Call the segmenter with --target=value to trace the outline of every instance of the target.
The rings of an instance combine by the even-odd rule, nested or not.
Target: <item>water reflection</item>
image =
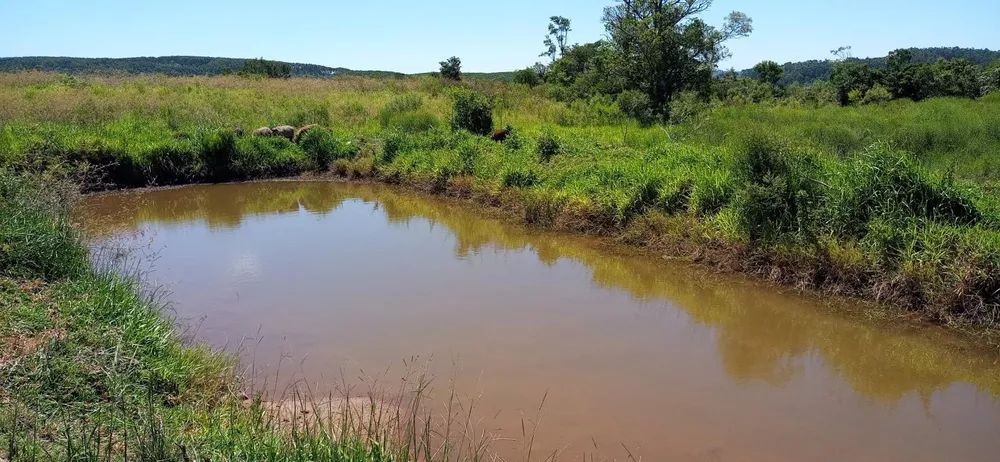
[[[495,250],[529,249],[543,262],[550,265],[561,259],[572,259],[590,268],[595,285],[626,291],[636,301],[665,301],[718,332],[717,343],[723,367],[732,379],[743,382],[757,380],[778,386],[803,373],[800,358],[814,353],[859,393],[874,399],[893,402],[914,391],[928,401],[934,392],[959,381],[972,384],[1000,398],[1000,365],[995,357],[935,329],[894,330],[883,324],[859,321],[817,301],[781,293],[769,287],[757,287],[742,278],[716,275],[682,265],[669,265],[655,259],[629,255],[590,239],[551,233],[540,233],[497,220],[473,217],[464,205],[405,194],[390,188],[368,185],[348,185],[319,182],[273,182],[269,183],[226,185],[227,191],[206,187],[163,190],[152,193],[127,193],[89,197],[81,209],[88,228],[97,237],[137,229],[144,223],[178,224],[202,221],[211,229],[237,229],[247,217],[299,212],[301,208],[315,215],[328,215],[350,198],[360,198],[380,210],[394,226],[406,226],[415,220],[426,220],[449,231],[456,239],[454,254],[459,258]],[[252,257],[242,262],[240,271],[254,271]]]
[[[592,438],[604,447],[641,446],[646,460],[689,459],[709,454],[722,460],[991,460],[1000,449],[1000,368],[996,357],[941,330],[889,325],[861,320],[855,307],[787,293],[740,278],[631,253],[590,238],[538,232],[484,217],[455,202],[412,195],[388,187],[310,182],[275,182],[196,187],[92,196],[81,205],[81,219],[97,239],[148,228],[163,247],[164,276],[184,280],[173,291],[180,312],[209,319],[198,333],[210,341],[225,345],[263,326],[281,338],[261,348],[311,355],[313,363],[334,370],[346,363],[377,368],[411,354],[458,354],[482,375],[483,412],[498,416],[499,428],[519,427],[518,410],[533,407],[546,388],[551,388],[547,436],[552,449],[590,450]],[[627,461],[621,449],[604,453]]]

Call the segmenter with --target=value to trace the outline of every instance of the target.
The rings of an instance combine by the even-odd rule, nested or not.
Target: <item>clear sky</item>
[[[461,57],[465,71],[501,71],[524,67],[538,61],[549,15],[561,15],[572,19],[571,42],[588,42],[603,38],[604,32],[600,19],[604,7],[614,0],[515,0],[495,1],[459,0],[300,0],[296,1],[136,0],[0,0],[0,56],[48,56],[115,57],[185,55],[249,58],[254,57],[359,69],[391,70],[410,73],[436,70],[438,61],[453,55]],[[718,0],[703,17],[708,23],[718,25],[730,10],[741,10],[753,17],[755,30],[750,37],[729,43],[733,58],[719,67],[743,69],[765,59],[783,62],[829,58],[829,50],[851,44],[856,57],[879,56],[899,47],[954,46],[1000,49],[1000,0],[837,0]]]

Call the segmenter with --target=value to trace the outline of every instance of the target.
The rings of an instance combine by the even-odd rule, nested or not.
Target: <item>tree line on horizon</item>
[[[746,71],[719,71],[716,65],[730,55],[724,44],[729,40],[747,36],[752,32],[752,20],[741,12],[731,12],[719,29],[708,25],[697,15],[708,10],[714,0],[619,0],[605,9],[603,21],[608,38],[589,43],[568,45],[571,20],[560,16],[551,16],[542,55],[550,60],[515,72],[513,81],[534,87],[541,85],[549,96],[562,101],[591,100],[616,102],[621,111],[648,122],[684,119],[698,106],[716,101],[745,103],[772,100],[791,100],[811,104],[870,104],[905,98],[917,101],[934,97],[958,97],[977,98],[1000,89],[1000,51],[955,48],[897,49],[884,58],[858,59],[850,56],[850,46],[833,49],[834,59],[780,65],[773,61],[764,61]]]

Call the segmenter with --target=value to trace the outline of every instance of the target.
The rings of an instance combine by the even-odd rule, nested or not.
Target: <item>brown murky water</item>
[[[1000,461],[1000,355],[970,352],[947,334],[933,329],[891,329],[853,317],[813,299],[784,293],[739,277],[714,275],[698,268],[623,254],[590,239],[535,232],[479,216],[462,205],[381,187],[311,182],[276,182],[196,187],[89,197],[82,214],[100,242],[123,234],[142,244],[151,279],[168,290],[178,316],[196,325],[198,338],[220,346],[251,345],[246,356],[284,382],[297,377],[321,384],[384,369],[412,356],[435,357],[430,368],[446,377],[455,371],[460,393],[483,395],[477,411],[487,426],[519,439],[522,411],[530,418],[548,389],[535,455],[564,449],[561,459],[578,460],[582,453],[627,461],[625,447],[644,460],[808,461]],[[501,443],[499,449],[515,460],[520,443]]]

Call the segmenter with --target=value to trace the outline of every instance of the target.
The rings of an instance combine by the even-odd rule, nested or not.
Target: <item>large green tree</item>
[[[669,104],[674,95],[687,88],[707,91],[716,64],[730,54],[723,44],[728,40],[749,35],[752,31],[752,21],[745,13],[731,12],[721,28],[712,27],[697,16],[711,7],[713,0],[618,0],[615,5],[605,8],[603,20],[617,59],[617,70],[628,88],[638,89],[648,95],[654,112],[662,117],[669,113]]]
[[[622,84],[615,78],[616,74],[613,68],[615,60],[614,51],[607,42],[599,41],[592,43],[572,46],[568,48],[564,55],[550,66],[546,75],[546,82],[565,88],[568,93],[564,96],[570,99],[577,98],[584,98],[598,94],[613,94],[621,91]]]
[[[980,81],[981,69],[969,60],[962,58],[947,60],[940,60],[933,65],[934,71],[934,91],[937,96],[950,96],[976,98],[982,95],[982,86]]]
[[[767,60],[769,61],[763,61],[755,65],[753,69],[757,76],[758,80],[773,85],[777,85],[779,81],[782,77],[784,72],[783,67],[776,62]]]

